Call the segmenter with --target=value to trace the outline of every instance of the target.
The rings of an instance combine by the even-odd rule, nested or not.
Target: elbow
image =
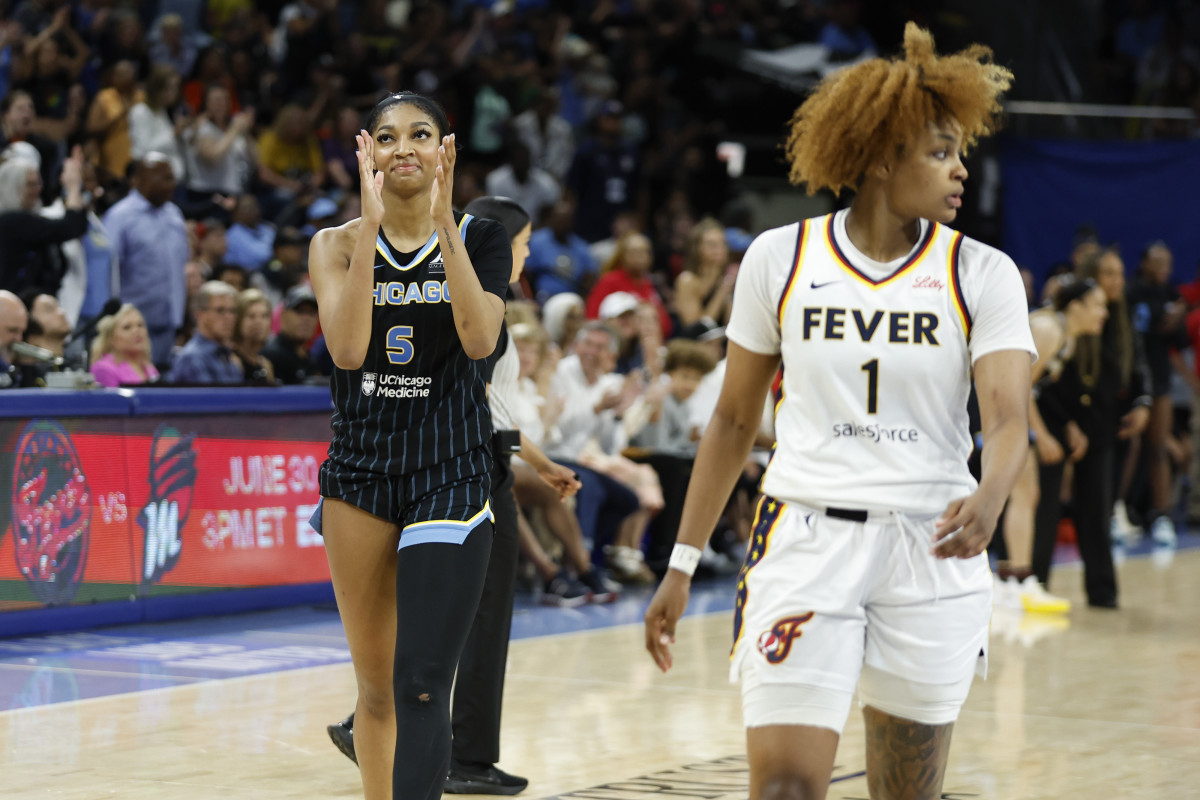
[[[473,360],[478,360],[486,358],[494,352],[496,345],[496,340],[489,341],[482,339],[475,341],[463,341],[463,347],[464,351],[469,358]]]
[[[331,359],[336,367],[343,370],[352,371],[360,369],[365,361],[366,348],[345,347],[335,347],[327,342]]]

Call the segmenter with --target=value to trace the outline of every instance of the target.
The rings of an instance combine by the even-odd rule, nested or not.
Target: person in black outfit
[[[1139,435],[1149,419],[1149,387],[1125,302],[1124,266],[1118,252],[1108,248],[1089,257],[1080,265],[1078,278],[1094,280],[1105,292],[1108,315],[1100,337],[1079,336],[1072,364],[1064,369],[1055,390],[1078,404],[1078,424],[1087,439],[1086,453],[1075,463],[1072,516],[1084,569],[1085,590],[1090,607],[1117,608],[1118,592],[1112,554],[1110,523],[1114,499],[1116,454],[1119,441]],[[1044,523],[1041,510],[1035,532],[1033,566],[1036,577],[1044,584],[1048,581],[1057,527]]]
[[[289,290],[285,296],[279,331],[263,348],[262,354],[273,366],[275,379],[285,384],[300,384],[320,372],[308,351],[308,343],[316,332],[318,309],[315,293],[308,285],[299,285]]]
[[[503,397],[498,396],[495,383],[489,385],[489,403],[494,420],[492,509],[495,516],[495,532],[483,592],[468,640],[459,662],[452,707],[453,740],[451,765],[446,780],[445,793],[514,795],[525,789],[529,780],[499,770],[501,708],[519,552],[518,509],[513,490],[513,476],[510,461],[516,444],[523,459],[534,466],[540,477],[565,497],[574,495],[581,485],[571,470],[551,462],[534,444],[519,435]],[[509,198],[486,196],[470,202],[464,213],[499,221],[504,227],[514,256],[510,284],[518,280],[527,254],[531,223],[525,210]],[[492,377],[505,372],[514,382],[520,366],[515,346],[505,328],[496,351],[488,360]],[[354,713],[344,720],[326,728],[333,742],[348,758],[357,762],[353,739]],[[511,434],[518,434],[519,445],[514,443]]]
[[[63,165],[61,180],[65,193],[65,215],[56,219],[46,218],[37,213],[41,205],[42,180],[36,164],[22,157],[11,158],[0,165],[0,287],[18,293],[35,286],[48,294],[57,294],[67,267],[67,263],[58,245],[81,237],[87,232],[88,222],[82,191],[82,150],[77,147]]]
[[[1156,545],[1172,549],[1176,545],[1177,537],[1174,524],[1168,512],[1172,485],[1172,470],[1167,448],[1174,420],[1174,407],[1169,392],[1172,371],[1171,350],[1186,350],[1190,345],[1183,328],[1186,305],[1170,280],[1173,260],[1170,249],[1162,242],[1156,242],[1143,251],[1137,278],[1130,288],[1128,299],[1134,330],[1140,336],[1150,379],[1152,402],[1144,441],[1150,496],[1146,524]]]
[[[479,603],[492,544],[492,423],[485,396],[488,360],[500,337],[512,254],[501,225],[454,212],[451,203],[456,146],[443,110],[427,97],[405,92],[386,96],[375,108],[357,140],[361,182],[362,218],[319,232],[311,243],[310,274],[334,371],[331,382],[334,405],[332,442],[319,474],[322,501],[312,521],[324,535],[330,571],[357,678],[356,749],[366,799],[436,800],[443,792],[451,750],[450,694],[455,671]]]

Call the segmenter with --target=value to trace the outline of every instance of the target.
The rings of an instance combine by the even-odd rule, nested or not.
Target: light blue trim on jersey
[[[422,262],[438,244],[437,233],[436,230],[429,239],[406,265],[401,266],[395,259],[381,232],[377,236],[377,252],[383,257],[387,264],[401,271],[407,271]],[[465,242],[466,229],[473,216],[468,214],[464,214],[458,226],[461,236]],[[376,263],[376,270],[384,265]]]
[[[484,521],[494,521],[494,517],[488,500],[481,511],[467,521],[435,520],[410,524],[402,530],[398,550],[425,543],[446,543],[461,545],[470,533]]]

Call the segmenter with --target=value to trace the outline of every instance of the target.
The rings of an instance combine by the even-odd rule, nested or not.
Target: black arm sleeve
[[[468,225],[465,244],[467,252],[483,290],[505,299],[512,272],[512,250],[507,236],[501,224],[491,219],[473,218]]]
[[[81,210],[68,210],[62,218],[53,219],[26,212],[14,212],[0,217],[0,236],[10,242],[17,243],[31,248],[51,244],[58,244],[81,237],[87,232],[88,224],[86,213]]]

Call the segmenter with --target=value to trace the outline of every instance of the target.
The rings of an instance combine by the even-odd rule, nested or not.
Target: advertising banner
[[[307,523],[319,498],[317,473],[328,447],[328,414],[283,414],[279,415],[153,416],[0,420],[0,611],[227,589],[315,583],[330,580],[322,540]]]

